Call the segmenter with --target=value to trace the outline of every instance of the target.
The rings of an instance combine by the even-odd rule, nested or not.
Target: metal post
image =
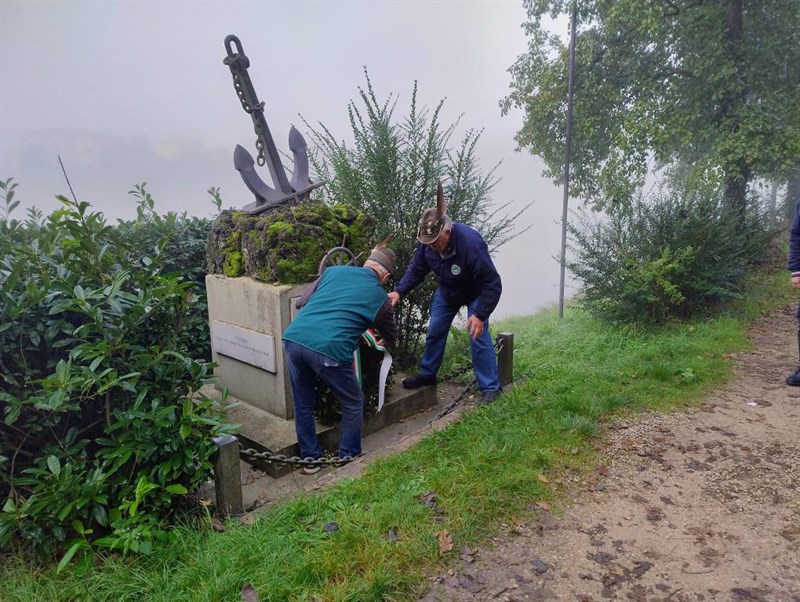
[[[219,449],[214,462],[215,487],[218,512],[224,516],[236,516],[244,514],[239,457],[239,443],[237,438],[231,434],[213,438]]]
[[[498,334],[496,338],[496,344],[500,347],[497,355],[498,367],[498,376],[501,387],[506,386],[513,382],[513,347],[514,337],[513,333],[502,332]]]
[[[572,0],[572,7],[569,58],[567,114],[565,152],[564,183],[562,218],[562,228],[561,251],[559,297],[558,312],[558,318],[563,320],[566,259],[566,246],[569,190],[569,181],[573,124],[574,71],[576,34],[577,8],[577,0]]]

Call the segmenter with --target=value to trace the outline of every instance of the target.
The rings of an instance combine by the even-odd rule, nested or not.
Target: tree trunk
[[[790,174],[787,179],[787,185],[785,199],[785,211],[787,216],[793,216],[795,207],[800,201],[800,167],[796,167]]]
[[[719,121],[723,126],[738,129],[738,124],[726,121],[734,113],[736,108],[745,104],[747,96],[747,87],[744,75],[741,44],[743,35],[743,11],[742,0],[721,0],[724,11],[727,51],[730,61],[734,65],[736,74],[728,89],[722,98],[719,116]],[[730,168],[725,175],[725,198],[729,205],[739,213],[743,215],[746,208],[746,191],[752,173],[743,155],[736,162],[736,167]]]

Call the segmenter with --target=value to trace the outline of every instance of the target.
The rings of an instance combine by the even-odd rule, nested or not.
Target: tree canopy
[[[602,0],[579,3],[574,108],[574,130],[571,171],[571,193],[598,208],[612,208],[617,203],[626,202],[643,182],[651,159],[661,166],[681,164],[692,182],[717,184],[724,192],[727,203],[741,211],[745,208],[748,183],[758,176],[785,182],[797,177],[800,169],[800,5],[794,0]],[[568,59],[567,43],[548,31],[541,20],[547,15],[553,18],[570,13],[570,0],[524,0],[528,18],[523,26],[529,38],[529,48],[510,68],[512,93],[501,102],[504,113],[516,106],[525,112],[523,127],[516,136],[518,146],[544,158],[547,176],[559,179],[563,173]]]

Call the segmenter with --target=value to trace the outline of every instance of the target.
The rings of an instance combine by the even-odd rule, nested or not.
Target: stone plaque
[[[210,325],[212,347],[214,351],[276,374],[275,340],[273,336],[212,319]]]

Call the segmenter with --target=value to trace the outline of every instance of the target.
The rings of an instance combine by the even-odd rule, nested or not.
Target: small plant
[[[19,204],[20,201],[14,200],[15,190],[19,184],[13,182],[13,178],[10,178],[5,181],[0,180],[0,197],[2,195],[4,216],[3,217],[5,221],[10,220],[10,215]]]

